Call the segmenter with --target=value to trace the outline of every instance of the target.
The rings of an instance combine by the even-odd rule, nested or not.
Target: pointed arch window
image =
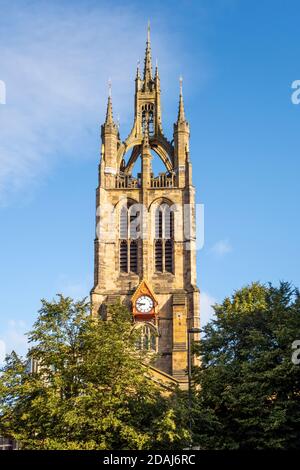
[[[130,272],[137,273],[138,271],[138,262],[137,264],[138,258],[138,247],[137,242],[136,240],[132,240],[130,243]]]
[[[159,240],[155,240],[155,270],[158,272],[163,272],[163,255],[162,244],[162,240],[158,239]]]
[[[138,273],[138,254],[139,242],[138,238],[139,230],[139,220],[140,212],[133,206],[135,205],[129,203],[121,208],[120,212],[119,231],[119,264],[120,272],[127,273],[131,272],[134,273]]]
[[[139,333],[138,336],[136,343],[136,348],[139,350],[147,351],[152,352],[156,352],[157,350],[157,342],[158,334],[156,329],[154,325],[150,323],[145,322],[145,323],[136,324],[135,328],[137,328]]]
[[[127,240],[121,240],[120,245],[120,271],[123,272],[128,272],[128,245]]]
[[[173,241],[171,240],[166,240],[165,243],[165,271],[168,272],[172,273],[173,271]]]
[[[168,204],[163,203],[155,210],[155,236],[154,245],[155,267],[156,272],[167,272],[174,273],[174,213]]]
[[[127,239],[128,231],[128,208],[125,206],[123,206],[120,213],[120,239]]]

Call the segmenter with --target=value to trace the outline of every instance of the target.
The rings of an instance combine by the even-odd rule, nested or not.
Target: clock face
[[[144,295],[140,297],[139,297],[136,302],[136,307],[139,312],[144,313],[148,313],[152,310],[154,303],[153,305],[153,301],[151,297]]]

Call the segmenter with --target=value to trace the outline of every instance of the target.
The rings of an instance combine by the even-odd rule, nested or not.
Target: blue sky
[[[0,354],[13,348],[22,353],[26,347],[24,332],[29,330],[37,314],[41,298],[53,298],[58,291],[76,297],[87,296],[92,285],[95,196],[100,141],[99,130],[105,114],[108,77],[112,79],[114,115],[120,115],[121,137],[126,137],[132,123],[134,78],[137,60],[143,60],[147,20],[151,21],[153,59],[158,58],[161,78],[164,131],[170,139],[178,104],[178,76],[183,74],[186,114],[191,126],[191,155],[198,202],[205,204],[205,246],[198,254],[198,282],[202,292],[202,309],[205,322],[211,313],[209,306],[247,283],[258,280],[262,282],[288,280],[300,286],[299,263],[299,151],[300,105],[291,104],[292,82],[300,78],[299,53],[299,30],[300,4],[296,1],[263,0],[153,1],[149,4],[135,1],[0,1],[0,79],[6,84],[6,104],[0,104]]]

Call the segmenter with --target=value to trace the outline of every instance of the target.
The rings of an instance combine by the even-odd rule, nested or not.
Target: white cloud
[[[216,255],[221,257],[228,253],[232,251],[232,247],[228,240],[221,240],[217,242],[216,242],[211,249],[212,252]]]
[[[42,176],[46,174],[63,158],[97,158],[99,146],[99,125],[104,120],[108,77],[112,78],[115,116],[120,112],[122,124],[129,126],[133,114],[132,99],[136,62],[144,53],[146,30],[146,20],[127,6],[113,8],[100,4],[86,5],[62,3],[44,4],[41,8],[40,2],[31,2],[29,8],[27,4],[8,7],[3,13],[0,34],[1,79],[6,83],[6,104],[0,107],[0,206],[9,203],[13,194],[17,194],[24,189],[28,192],[40,182]],[[155,53],[165,65],[165,74],[173,70],[174,82],[177,86],[177,68],[176,57],[167,49],[174,46],[157,27],[154,34]]]
[[[27,337],[25,334],[28,329],[26,323],[21,320],[9,320],[6,325],[2,331],[0,342],[0,363],[2,363],[6,354],[10,354],[14,350],[17,354],[24,355],[26,354],[28,347]]]
[[[212,305],[213,305],[217,303],[216,299],[205,292],[201,292],[200,295],[200,322],[201,328],[205,326],[208,322],[212,320],[214,316],[214,311],[212,307]]]
[[[88,276],[86,278],[82,278],[78,280],[74,280],[70,279],[67,275],[62,274],[58,277],[57,286],[58,292],[65,296],[69,296],[75,299],[75,300],[80,299],[85,297],[89,297],[90,290],[93,283],[92,277]]]
[[[2,340],[0,340],[0,364],[4,362],[6,351],[6,345],[4,341]]]
[[[1,80],[0,81],[0,104],[5,104],[6,102],[6,87],[5,83]]]

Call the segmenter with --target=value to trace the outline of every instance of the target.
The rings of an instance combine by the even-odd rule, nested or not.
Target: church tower
[[[96,194],[97,215],[96,224],[94,286],[91,293],[92,313],[106,319],[106,306],[120,300],[132,311],[134,327],[140,328],[141,336],[140,347],[155,351],[157,358],[154,370],[163,377],[167,377],[185,387],[187,381],[188,329],[199,326],[199,290],[196,284],[195,196],[195,191],[192,181],[192,167],[189,155],[189,144],[190,130],[185,114],[181,79],[178,114],[174,127],[173,141],[169,141],[164,135],[162,126],[160,77],[157,65],[153,75],[149,25],[142,77],[138,66],[135,81],[134,120],[132,129],[125,141],[121,140],[118,127],[114,120],[111,93],[109,89],[106,118],[101,128],[102,147],[99,169],[99,184]],[[155,175],[155,159],[160,159],[165,167],[163,172]],[[133,172],[140,159],[140,172]]]

